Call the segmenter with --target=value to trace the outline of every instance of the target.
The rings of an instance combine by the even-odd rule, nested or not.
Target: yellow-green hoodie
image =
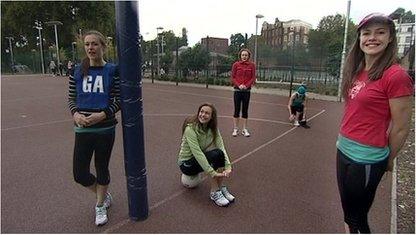
[[[225,169],[231,169],[231,164],[227,153],[224,147],[223,140],[221,134],[217,128],[217,137],[215,143],[212,142],[213,136],[211,129],[204,130],[202,126],[197,124],[189,123],[186,127],[182,139],[181,148],[179,153],[178,160],[178,165],[182,165],[182,162],[190,159],[194,157],[205,172],[213,177],[215,176],[216,171],[211,167],[206,158],[203,152],[211,150],[217,148],[223,151],[225,160]]]

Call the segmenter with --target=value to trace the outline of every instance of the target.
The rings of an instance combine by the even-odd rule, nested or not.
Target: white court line
[[[397,166],[396,168],[397,163],[396,158],[394,158],[394,162],[392,175],[392,179],[391,198],[391,210],[390,229],[390,233],[393,234],[397,234],[397,181]]]
[[[254,153],[260,150],[288,134],[299,127],[292,127],[292,128],[282,134],[260,146],[246,154],[242,156],[237,158],[236,160],[232,161],[232,164],[235,164],[240,161],[250,156]],[[183,193],[187,191],[186,189],[182,189],[170,196],[158,202],[151,206],[150,205],[149,211],[153,210],[166,203],[183,194]],[[125,219],[111,227],[110,227],[102,232],[103,233],[111,233],[115,230],[127,224],[127,223],[132,222],[130,219]],[[322,110],[322,111],[316,114],[307,120],[311,120],[325,112],[325,110]],[[206,176],[202,179],[204,180],[208,177]]]
[[[176,91],[159,89],[153,88],[146,88],[149,90],[154,90],[159,91],[172,93],[179,94],[183,94],[190,95],[207,97],[216,98],[220,99],[233,100],[233,98],[220,96],[208,95],[201,94],[189,92],[180,92]],[[250,100],[250,103],[266,104],[267,105],[278,106],[287,107],[287,104],[282,104],[266,102]],[[310,110],[319,110],[321,109],[311,108],[307,108]]]
[[[2,103],[16,102],[20,101],[31,100],[31,101],[36,100],[48,99],[55,98],[67,98],[67,96],[61,95],[56,95],[54,96],[48,96],[38,97],[40,96],[30,97],[20,98],[4,100],[2,98]]]
[[[25,128],[42,126],[71,121],[73,121],[73,119],[63,119],[65,120],[61,120],[46,122],[33,124],[15,127],[13,127],[1,129],[1,131],[7,131]],[[185,116],[190,116],[193,114],[144,114],[144,116],[159,117],[170,117],[174,116],[178,117]],[[281,121],[264,119],[254,118],[250,118],[250,121],[268,122],[273,123],[277,123],[282,124],[291,125],[291,123]],[[224,118],[234,118],[231,116],[219,116],[217,117]],[[120,114],[115,117],[120,118]]]
[[[1,131],[7,131],[19,129],[33,127],[48,125],[53,124],[66,122],[71,121],[73,121],[73,119],[63,119],[65,120],[60,120],[47,122],[34,124],[21,126],[15,127],[13,127],[1,129]]]

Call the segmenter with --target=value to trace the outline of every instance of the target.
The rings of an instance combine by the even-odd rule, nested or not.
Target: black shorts
[[[225,166],[225,159],[223,151],[219,149],[215,149],[204,153],[209,163],[214,170],[218,170],[217,169]],[[182,162],[181,166],[180,164],[180,169],[183,174],[193,176],[191,175],[196,175],[204,171],[197,161],[195,157],[193,157],[190,159]]]
[[[293,106],[289,107],[291,108],[291,114],[296,115],[296,112],[303,113],[304,109],[304,105],[299,105],[301,106]]]

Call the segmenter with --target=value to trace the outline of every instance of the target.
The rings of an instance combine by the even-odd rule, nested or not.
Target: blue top
[[[390,147],[376,147],[362,144],[345,137],[339,134],[336,146],[340,151],[351,159],[358,163],[366,164],[370,164],[377,163],[384,160],[389,156],[390,152]]]

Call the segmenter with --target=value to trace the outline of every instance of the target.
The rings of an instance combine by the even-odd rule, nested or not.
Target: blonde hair
[[[87,32],[82,36],[82,41],[84,42],[86,36],[93,35],[97,37],[101,45],[103,46],[104,52],[107,47],[106,41],[104,35],[98,31],[94,30],[91,30]],[[83,76],[84,77],[88,75],[88,71],[90,66],[90,62],[88,57],[87,57],[83,59],[81,65]]]

